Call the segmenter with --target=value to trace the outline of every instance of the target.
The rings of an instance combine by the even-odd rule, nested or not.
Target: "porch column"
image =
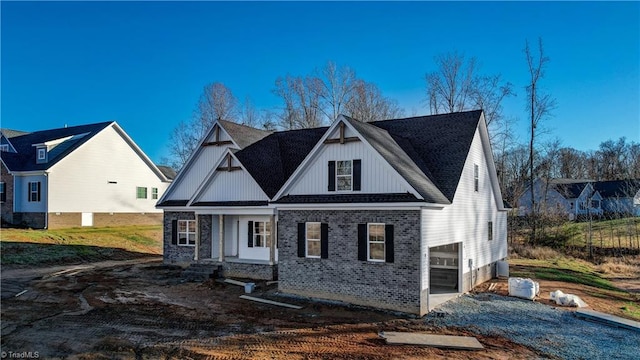
[[[224,245],[224,215],[220,214],[219,216],[218,214],[219,220],[219,261],[222,262],[224,261],[224,252],[225,254]]]
[[[200,240],[201,233],[199,227],[199,223],[198,218],[199,220],[199,215],[195,214],[195,227],[196,235],[195,233],[196,241],[194,255],[194,261],[198,261],[199,259],[199,250],[201,241]]]
[[[271,240],[270,245],[269,260],[269,264],[274,266],[275,262],[275,253],[277,238],[276,224],[275,219],[275,215],[271,215],[270,218]]]

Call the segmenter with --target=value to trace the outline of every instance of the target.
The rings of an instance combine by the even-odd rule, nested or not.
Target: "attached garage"
[[[456,293],[460,292],[460,252],[462,247],[461,243],[451,244],[433,247],[429,248],[429,272],[430,294],[439,294]]]

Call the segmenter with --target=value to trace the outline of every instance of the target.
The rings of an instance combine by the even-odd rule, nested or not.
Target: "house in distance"
[[[366,123],[341,115],[329,127],[275,132],[267,132],[220,120],[215,123],[159,202],[158,207],[164,210],[164,258],[166,263],[222,265],[224,275],[259,279],[278,279],[278,290],[285,293],[344,302],[423,315],[444,299],[453,297],[492,277],[496,262],[507,257],[506,212],[502,199],[482,110],[380,121]]]

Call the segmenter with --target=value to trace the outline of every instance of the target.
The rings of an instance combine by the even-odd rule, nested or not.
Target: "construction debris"
[[[527,278],[509,278],[508,283],[509,295],[521,298],[532,300],[539,294],[539,283]]]
[[[622,318],[617,316],[603,313],[592,310],[584,309],[579,309],[575,311],[575,316],[579,318],[616,327],[623,328],[635,331],[640,332],[640,322]]]
[[[247,300],[263,303],[278,306],[290,308],[295,309],[302,309],[302,306],[300,306],[289,304],[273,301],[265,299],[253,297],[245,295],[241,295],[240,298]]]
[[[550,300],[555,301],[559,305],[563,306],[578,307],[580,308],[588,306],[581,298],[576,295],[570,294],[566,294],[559,290],[550,293]]]
[[[466,350],[480,350],[484,349],[483,345],[474,337],[426,334],[400,332],[380,332],[378,337],[385,339],[387,344],[392,345],[409,345],[426,346],[440,348]]]
[[[229,284],[236,285],[244,287],[247,283],[231,279],[224,279],[224,282]]]

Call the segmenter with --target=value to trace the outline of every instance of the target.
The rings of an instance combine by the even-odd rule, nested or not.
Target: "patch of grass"
[[[114,259],[129,259],[137,257],[162,254],[162,226],[139,226],[88,228],[77,228],[46,230],[0,229],[0,241],[1,261],[3,265],[46,265],[64,262],[81,262]]]
[[[621,310],[627,315],[634,318],[639,319],[640,319],[640,304],[639,304],[632,302],[628,302],[621,307]]]

